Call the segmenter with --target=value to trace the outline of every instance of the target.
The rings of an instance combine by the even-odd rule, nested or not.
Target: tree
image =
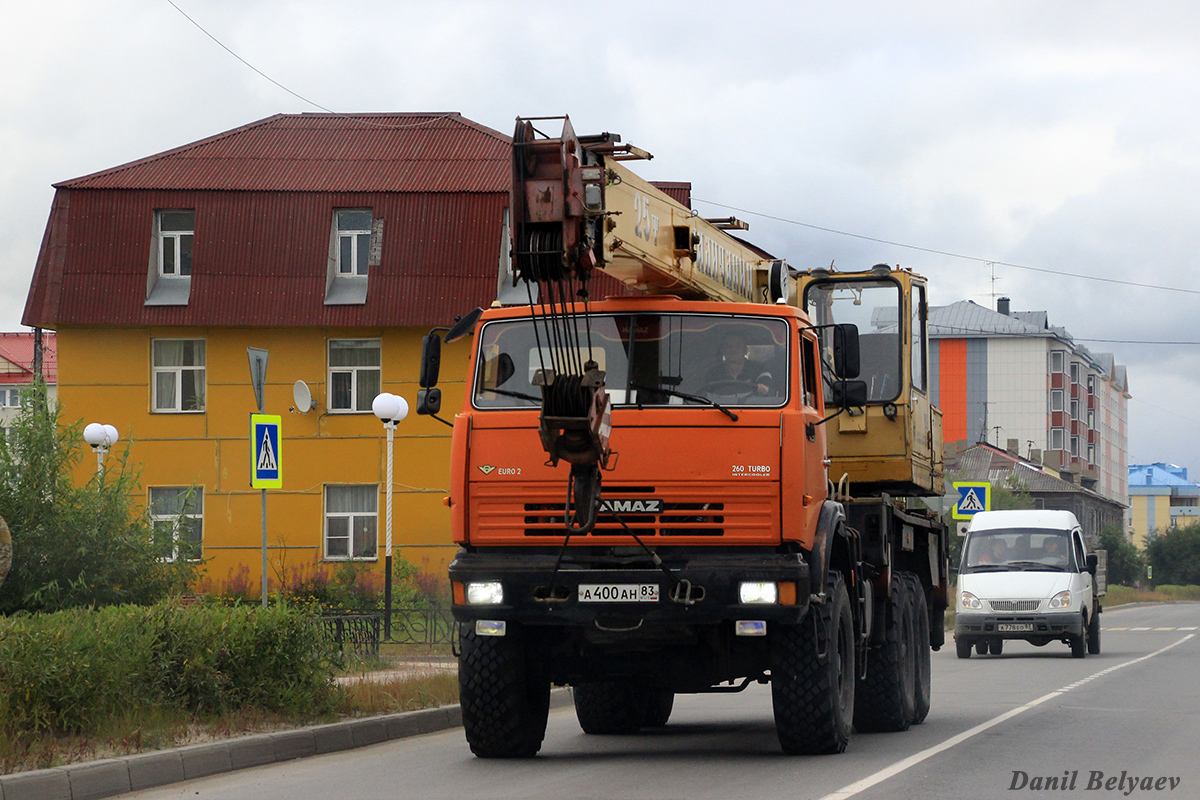
[[[1171,529],[1156,536],[1147,547],[1147,556],[1153,570],[1155,584],[1194,585],[1200,584],[1200,523],[1194,523],[1183,527]]]
[[[127,467],[128,449],[118,458],[111,458],[105,474],[92,476],[84,486],[76,486],[71,473],[83,450],[80,425],[59,426],[59,407],[47,404],[45,385],[38,381],[23,394],[24,401],[7,440],[0,442],[0,515],[8,522],[13,543],[12,569],[0,590],[0,615],[22,610],[51,611],[72,607],[127,603],[149,603],[182,589],[192,577],[195,566],[184,561],[165,561],[163,556],[172,552],[169,531],[154,532],[147,516],[131,500],[137,488],[137,476]]]
[[[1110,585],[1119,584],[1129,586],[1136,586],[1145,570],[1145,559],[1133,544],[1128,541],[1120,526],[1116,525],[1109,525],[1102,528],[1099,533],[1100,547],[1107,551],[1107,580]]]

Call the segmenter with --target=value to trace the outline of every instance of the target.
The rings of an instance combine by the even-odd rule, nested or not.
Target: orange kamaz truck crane
[[[930,648],[941,647],[948,578],[946,529],[916,498],[942,494],[940,413],[927,401],[925,281],[910,271],[878,266],[862,272],[796,271],[729,234],[735,221],[707,222],[627,169],[626,160],[649,156],[608,134],[581,138],[562,117],[518,120],[514,137],[511,222],[514,280],[529,302],[466,316],[446,338],[474,331],[470,379],[463,409],[454,417],[450,509],[458,553],[450,566],[455,618],[460,622],[459,677],[464,728],[471,750],[480,757],[533,757],[544,740],[551,685],[571,685],[579,723],[588,734],[625,734],[667,723],[676,693],[738,692],[754,682],[770,684],[778,739],[786,753],[836,753],[846,748],[852,731],[899,731],[923,720],[930,708]],[[438,334],[426,337],[418,412],[438,413]],[[644,294],[617,298],[592,297],[591,280],[599,270]],[[562,134],[548,137],[535,128],[561,120]]]

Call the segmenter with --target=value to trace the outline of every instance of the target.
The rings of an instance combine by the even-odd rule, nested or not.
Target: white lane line
[[[862,792],[916,765],[1036,706],[1110,673],[1155,657],[1193,638],[1197,634],[1189,634],[1175,642],[1149,654],[1107,668],[1011,710],[927,749],[899,761],[873,774],[824,796],[821,800],[844,800]]]

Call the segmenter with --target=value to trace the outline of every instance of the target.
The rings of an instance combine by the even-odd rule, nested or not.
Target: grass
[[[17,741],[8,740],[0,733],[0,774],[47,768],[78,762],[126,755],[259,733],[276,731],[346,719],[416,710],[450,704],[458,702],[457,676],[453,670],[447,670],[381,682],[366,680],[336,687],[333,712],[321,714],[282,714],[249,709],[208,716],[193,716],[156,706],[137,706],[109,716],[88,735],[44,736]],[[391,660],[354,663],[348,673],[359,674],[363,671],[398,666]]]

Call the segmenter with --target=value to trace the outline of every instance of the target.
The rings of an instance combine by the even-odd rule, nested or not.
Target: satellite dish
[[[292,410],[302,414],[304,414],[316,407],[316,404],[307,385],[301,380],[297,380],[293,387],[294,406]]]

